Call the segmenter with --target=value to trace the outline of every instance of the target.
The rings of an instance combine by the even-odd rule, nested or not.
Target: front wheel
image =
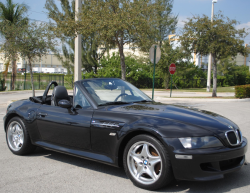
[[[135,185],[142,188],[149,190],[155,190],[161,188],[166,185],[170,183],[173,179],[172,169],[167,151],[163,145],[159,141],[153,137],[148,135],[138,135],[131,139],[128,143],[125,149],[123,157],[123,162],[126,174]]]
[[[28,154],[33,152],[36,148],[35,146],[31,144],[30,138],[28,132],[24,123],[19,117],[15,117],[11,119],[8,124],[6,134],[6,140],[9,148],[12,152],[13,153],[17,155],[23,155]]]

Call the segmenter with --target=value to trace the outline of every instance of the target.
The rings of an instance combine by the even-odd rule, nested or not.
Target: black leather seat
[[[56,86],[53,90],[51,98],[51,106],[58,106],[58,103],[59,101],[65,99],[63,100],[67,100],[70,101],[70,97],[68,95],[67,89],[63,86]]]

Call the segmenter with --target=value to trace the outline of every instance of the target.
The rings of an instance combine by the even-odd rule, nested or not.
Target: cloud
[[[178,16],[177,30],[177,32],[183,28],[185,23],[183,22],[187,21],[187,18],[189,17],[183,16]]]
[[[247,32],[250,32],[250,22],[246,22],[248,23],[243,23],[236,26],[236,29],[241,29],[245,28]],[[250,33],[249,35],[245,37],[244,41],[246,42],[244,43],[250,44]]]
[[[245,28],[246,29],[250,28],[250,22],[246,22],[248,23],[243,23],[236,26],[236,29],[240,29]]]

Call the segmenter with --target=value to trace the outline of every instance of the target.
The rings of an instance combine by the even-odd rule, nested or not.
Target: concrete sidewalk
[[[235,99],[219,98],[222,97],[234,97],[235,93],[233,92],[218,92],[217,94],[217,98],[212,98],[212,92],[180,92],[176,91],[172,92],[171,99],[170,96],[170,91],[168,90],[164,91],[155,91],[154,94],[154,100],[158,102],[169,103],[186,103],[205,102],[244,102],[249,101],[250,103],[250,98],[242,99]],[[148,95],[150,97],[152,97],[152,91],[144,91],[144,93]]]
[[[172,91],[171,97],[173,98],[178,97],[210,97],[212,96],[212,92],[186,92]],[[164,91],[156,91],[154,92],[154,96],[162,97],[167,98],[169,97],[170,99],[170,91],[168,90]],[[235,93],[233,92],[217,92],[217,96],[220,97],[234,97]],[[152,97],[152,91],[142,91],[145,93],[149,96]]]

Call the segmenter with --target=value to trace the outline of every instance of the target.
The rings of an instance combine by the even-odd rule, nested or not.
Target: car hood
[[[116,106],[109,106],[107,110],[112,111],[119,111],[125,113],[134,114],[138,114],[147,116],[151,116],[157,118],[162,118],[187,124],[197,126],[204,129],[218,134],[230,130],[229,125],[235,128],[239,127],[234,123],[228,119],[222,116],[212,112],[207,111],[189,107],[176,105],[168,105],[160,103],[153,102],[147,103],[133,103],[128,105]]]

